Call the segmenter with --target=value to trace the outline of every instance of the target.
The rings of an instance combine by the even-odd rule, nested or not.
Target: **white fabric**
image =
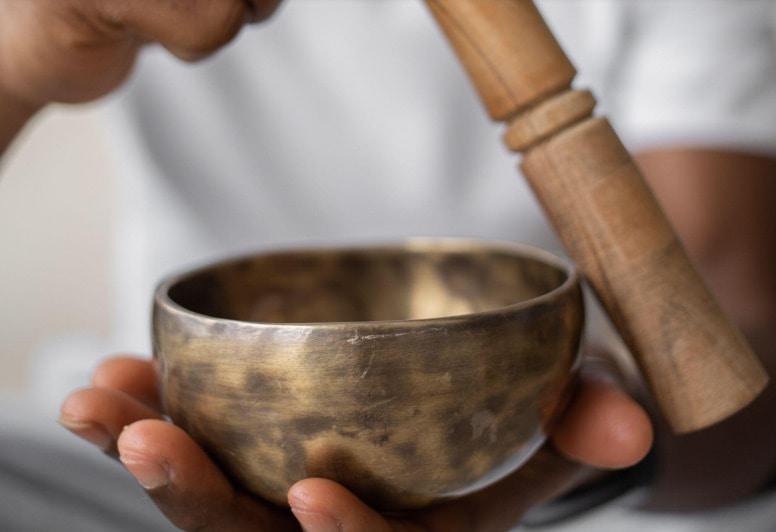
[[[371,241],[413,235],[448,235],[527,240],[552,246],[550,233],[525,183],[515,174],[516,157],[509,155],[499,141],[501,129],[487,119],[467,81],[420,1],[367,2],[340,1],[310,2],[290,0],[271,23],[242,33],[236,45],[198,67],[180,64],[159,49],[147,54],[130,89],[116,102],[116,112],[123,114],[120,150],[128,157],[121,193],[130,210],[119,222],[131,241],[117,239],[124,299],[118,299],[122,315],[147,313],[149,289],[163,273],[187,263],[245,249],[324,240]],[[125,341],[133,347],[146,331],[134,328]]]
[[[114,101],[116,151],[126,175],[120,185],[119,233],[116,237],[118,344],[125,349],[148,350],[147,325],[149,295],[158,278],[184,265],[248,249],[322,240],[372,240],[414,235],[451,235],[518,240],[560,251],[524,181],[515,173],[516,159],[500,143],[501,124],[491,124],[459,66],[421,2],[406,0],[375,2],[289,0],[270,23],[245,31],[234,45],[200,66],[181,64],[160,49],[145,55],[132,84]],[[580,72],[576,85],[592,88],[626,143],[638,150],[670,143],[723,146],[757,151],[776,150],[776,66],[772,26],[764,26],[774,8],[768,0],[684,2],[616,1],[568,2],[557,0],[539,4]]]
[[[561,252],[528,188],[516,170],[517,156],[507,153],[500,141],[502,126],[489,121],[469,83],[425,7],[420,1],[288,0],[270,22],[244,31],[235,43],[201,65],[182,64],[160,49],[147,50],[128,88],[108,101],[109,133],[123,177],[118,186],[117,233],[115,239],[115,340],[109,348],[147,353],[150,296],[157,281],[170,272],[222,256],[253,249],[325,241],[375,241],[413,235],[447,235],[518,240]],[[776,67],[773,23],[774,4],[768,0],[651,1],[590,0],[584,1],[544,0],[538,4],[580,73],[574,84],[594,89],[601,113],[610,117],[625,143],[635,150],[673,144],[714,146],[773,153],[776,145]]]
[[[118,461],[109,459],[53,422],[48,416],[42,417],[37,409],[31,407],[29,402],[2,397],[0,401],[0,503],[0,530],[5,532],[170,532],[177,530],[150,502],[148,496]]]
[[[150,295],[159,279],[173,271],[246,250],[327,241],[370,242],[412,235],[447,235],[523,241],[561,252],[528,188],[516,171],[517,157],[506,152],[500,143],[501,126],[490,122],[450,50],[421,1],[288,0],[271,22],[244,31],[234,44],[202,64],[183,65],[158,48],[145,53],[129,86],[108,101],[109,129],[119,166],[125,174],[119,185],[115,258],[115,349],[149,352]],[[699,1],[544,0],[539,5],[580,72],[576,85],[591,88],[627,144],[634,149],[649,149],[676,143],[773,153],[776,148],[776,66],[773,31],[773,4],[768,0]],[[720,530],[701,516],[680,519],[634,516],[626,511],[607,509],[606,515],[572,530]],[[766,525],[749,506],[743,512],[741,530],[771,530],[772,511]],[[711,523],[728,523],[714,514]],[[72,369],[86,373],[83,362]]]

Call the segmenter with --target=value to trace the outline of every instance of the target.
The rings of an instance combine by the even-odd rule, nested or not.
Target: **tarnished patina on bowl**
[[[449,239],[412,239],[401,244],[278,251],[229,260],[163,281],[154,300],[154,341],[165,405],[172,420],[191,434],[239,484],[259,496],[285,506],[287,489],[299,479],[315,476],[337,480],[377,508],[395,510],[417,507],[477,490],[516,470],[544,440],[545,433],[563,404],[574,374],[583,319],[582,299],[577,275],[569,263],[543,251],[516,244]]]

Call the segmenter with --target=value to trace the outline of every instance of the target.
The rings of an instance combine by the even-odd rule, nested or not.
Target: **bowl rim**
[[[154,316],[160,308],[167,313],[193,318],[204,323],[231,323],[253,328],[273,327],[315,329],[322,330],[350,325],[357,326],[372,324],[388,327],[392,325],[404,327],[433,323],[437,325],[443,323],[448,324],[516,311],[545,302],[564,292],[578,290],[581,298],[581,283],[579,270],[569,258],[535,245],[514,241],[491,239],[451,237],[411,237],[407,238],[368,243],[312,244],[267,248],[244,252],[209,261],[194,267],[165,276],[154,289],[153,304]],[[169,295],[170,289],[177,284],[214,268],[258,258],[303,253],[341,253],[357,251],[408,251],[413,252],[434,251],[445,252],[464,251],[468,250],[501,251],[519,255],[547,264],[565,273],[566,277],[558,286],[537,296],[482,311],[442,316],[404,319],[303,322],[267,322],[242,320],[209,315],[192,310],[174,301]]]

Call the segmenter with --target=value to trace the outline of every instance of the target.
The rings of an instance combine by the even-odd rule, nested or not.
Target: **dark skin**
[[[61,422],[78,435],[120,458],[170,520],[182,529],[247,530],[298,528],[300,524],[307,530],[501,530],[518,521],[525,510],[602,471],[634,464],[646,453],[652,442],[652,427],[643,409],[625,393],[616,379],[602,378],[595,370],[583,378],[575,399],[551,436],[550,444],[519,472],[476,495],[400,518],[381,516],[339,485],[318,478],[301,481],[288,492],[292,513],[264,503],[236,489],[187,435],[162,419],[151,361],[119,357],[107,360],[95,373],[93,386],[74,393],[63,404]],[[183,60],[201,59],[229,42],[246,23],[263,20],[275,11],[277,0],[0,0],[0,155],[34,113],[52,102],[87,102],[107,94],[125,81],[142,47],[156,42]],[[774,160],[748,154],[697,149],[669,149],[640,154],[637,159],[685,244],[727,311],[747,335],[768,368],[774,369],[774,317],[776,313],[776,258],[774,254]],[[689,436],[673,437],[659,421],[656,427],[662,466],[650,503],[654,508],[691,509],[737,501],[756,491],[775,472],[776,440],[772,427],[773,385],[751,407],[716,427]]]
[[[29,118],[50,102],[80,103],[96,99],[110,92],[122,84],[130,73],[141,48],[150,43],[158,43],[183,60],[194,61],[208,56],[233,39],[247,23],[264,21],[275,11],[281,0],[121,0],[37,0],[26,2],[3,0],[0,4],[0,18],[3,22],[0,40],[4,50],[14,50],[0,56],[0,101],[4,104],[0,109],[0,154]]]
[[[731,318],[743,332],[771,376],[776,374],[776,239],[776,159],[761,155],[698,148],[688,149],[665,149],[639,154],[637,160],[699,270]],[[676,436],[658,425],[658,447],[666,464],[662,469],[649,506],[658,509],[680,510],[709,508],[736,501],[755,492],[776,476],[776,429],[771,421],[776,410],[776,385],[772,382],[752,404],[736,415],[712,427],[689,435]]]
[[[162,419],[153,364],[146,359],[115,357],[104,362],[95,373],[92,386],[71,395],[62,406],[61,421],[66,427],[120,459],[147,489],[149,495],[171,521],[183,530],[272,530],[297,529],[297,522],[307,530],[437,530],[442,531],[503,530],[516,523],[527,509],[564,491],[604,469],[623,467],[637,462],[649,448],[652,432],[644,411],[615,383],[599,369],[586,371],[573,401],[552,437],[552,442],[515,474],[474,495],[428,509],[390,517],[380,515],[338,484],[322,479],[305,479],[292,487],[287,497],[293,512],[278,509],[236,488],[184,431]]]

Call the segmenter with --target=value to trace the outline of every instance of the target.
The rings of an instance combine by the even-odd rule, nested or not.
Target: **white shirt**
[[[156,282],[169,273],[238,252],[324,241],[370,242],[416,235],[445,235],[521,241],[562,252],[516,166],[519,159],[501,145],[502,126],[490,122],[461,68],[421,1],[287,0],[270,22],[243,31],[235,43],[200,65],[180,64],[159,48],[146,51],[127,87],[108,101],[110,131],[121,177],[115,243],[115,350],[149,352],[150,299]],[[773,153],[776,148],[776,58],[773,31],[773,4],[768,0],[673,2],[602,0],[583,1],[545,0],[539,6],[580,73],[575,85],[593,88],[601,106],[631,149],[648,149],[676,143]],[[728,530],[703,521],[676,530]],[[603,530],[604,518],[587,530]],[[620,523],[613,530],[631,530]],[[669,530],[660,520],[658,530]]]
[[[422,2],[411,0],[373,2],[289,0],[270,22],[242,32],[236,43],[201,65],[181,64],[158,48],[144,55],[128,88],[114,100],[116,151],[125,175],[120,184],[117,245],[117,344],[125,349],[147,350],[148,303],[154,284],[170,271],[240,251],[318,241],[372,241],[414,235],[448,235],[517,240],[561,251],[516,167],[518,159],[500,144],[501,125],[490,122],[463,72]],[[540,7],[580,73],[575,85],[593,88],[600,103],[599,112],[609,115],[623,139],[634,150],[675,143],[730,147],[753,151],[775,150],[776,141],[776,73],[772,26],[764,25],[773,10],[769,0],[680,2],[598,0],[586,2],[542,1]]]

